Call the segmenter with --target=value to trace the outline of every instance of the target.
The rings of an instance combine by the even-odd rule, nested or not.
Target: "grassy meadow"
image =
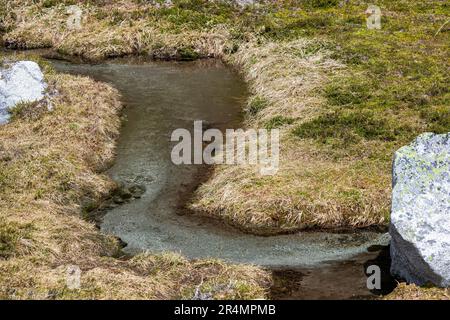
[[[268,1],[246,7],[238,7],[231,1],[175,0],[172,7],[156,6],[144,0],[106,1],[0,0],[0,30],[3,46],[13,49],[48,48],[59,55],[94,61],[129,55],[144,55],[159,59],[190,60],[204,58],[219,58],[240,72],[249,84],[250,96],[245,107],[245,128],[277,128],[281,130],[280,170],[275,176],[260,176],[258,168],[247,166],[217,166],[209,180],[198,189],[189,206],[206,215],[219,218],[249,233],[268,235],[308,229],[343,229],[387,226],[389,221],[392,158],[395,151],[423,132],[450,132],[449,53],[450,3],[439,0],[373,0],[369,1],[331,0]],[[83,78],[53,74],[49,68],[48,81],[62,94],[54,98],[55,113],[31,111],[24,105],[15,111],[12,124],[0,128],[0,239],[0,296],[8,297],[10,288],[42,288],[60,298],[68,297],[62,288],[60,267],[80,258],[93,281],[77,296],[86,297],[174,298],[190,293],[204,271],[209,277],[203,285],[209,288],[223,288],[217,284],[235,280],[233,290],[215,293],[214,297],[249,298],[264,296],[268,278],[264,271],[253,267],[227,265],[216,261],[189,262],[180,257],[162,256],[137,257],[124,261],[112,258],[117,250],[116,240],[98,233],[94,227],[80,218],[84,202],[98,199],[111,188],[111,181],[101,174],[101,168],[112,159],[120,106],[118,93],[108,86]],[[382,13],[381,30],[367,30],[365,12],[369,4],[379,5]],[[77,4],[83,11],[80,30],[67,29],[67,5]],[[400,285],[395,297],[428,297],[420,288]],[[440,298],[448,294],[436,289]],[[114,269],[114,283],[108,281]],[[27,292],[13,293],[26,298]],[[98,100],[94,110],[90,100]],[[88,93],[77,94],[80,87]],[[29,274],[30,269],[39,276]]]

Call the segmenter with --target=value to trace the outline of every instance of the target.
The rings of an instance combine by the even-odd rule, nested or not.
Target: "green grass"
[[[387,119],[371,110],[340,110],[321,115],[308,122],[301,124],[293,131],[296,136],[302,138],[311,138],[323,144],[327,143],[329,138],[338,139],[342,142],[342,148],[349,144],[360,142],[361,139],[372,140],[376,139],[382,141],[394,141],[400,138],[409,137],[410,139],[413,135],[412,129],[406,125],[400,125],[391,122]]]
[[[293,123],[294,121],[294,119],[289,117],[286,117],[279,115],[272,118],[268,121],[266,122],[265,127],[268,130],[279,128],[285,125],[288,125]]]
[[[441,132],[443,133],[448,131],[450,127],[450,109],[448,104],[444,105],[434,106],[428,108],[421,111],[421,117],[427,121],[429,130],[433,132]]]
[[[145,18],[149,21],[155,22],[155,24],[164,25],[163,30],[172,33],[178,33],[187,30],[199,30],[208,29],[217,25],[230,23],[236,13],[235,8],[231,3],[223,2],[215,2],[203,0],[173,0],[173,6],[169,7],[162,6],[158,9],[147,7],[148,1],[142,1],[136,0],[135,3],[143,6],[135,10],[125,11],[119,7],[112,10],[108,9],[104,9],[100,6],[96,8],[95,18],[103,20],[107,20],[108,24],[112,26],[120,24],[125,21],[129,22],[133,22],[133,20]],[[165,1],[158,1],[162,3]]]
[[[285,0],[239,10],[225,3],[200,0],[174,0],[174,7],[157,9],[146,6],[144,0],[132,1],[141,6],[102,6],[100,1],[91,1],[85,7],[91,20],[82,31],[61,37],[65,30],[62,8],[56,6],[63,1],[47,0],[28,12],[31,20],[14,29],[10,23],[12,16],[0,7],[2,29],[11,31],[9,37],[20,48],[51,47],[60,52],[95,59],[131,54],[149,54],[158,58],[189,60],[212,56],[222,58],[239,68],[248,80],[252,96],[247,105],[248,124],[284,130],[282,137],[281,167],[278,175],[264,179],[243,168],[217,169],[216,175],[202,188],[199,210],[211,213],[255,233],[291,231],[308,226],[331,228],[337,226],[364,227],[388,222],[392,155],[398,149],[426,130],[441,133],[450,131],[449,53],[450,35],[448,21],[450,14],[449,1],[429,0],[379,0],[363,1],[319,0]],[[382,11],[382,30],[367,30],[365,11],[370,3],[380,6]],[[11,184],[21,172],[11,165],[8,172],[0,172],[0,189]],[[57,191],[69,195],[71,176],[55,175]],[[66,123],[67,132],[79,136],[83,131],[78,121],[72,119]],[[49,199],[49,188],[33,188],[35,199]],[[37,165],[50,172],[55,162],[44,157]],[[211,291],[223,284],[219,280],[202,288]],[[18,122],[27,119],[28,114],[19,110]],[[41,16],[49,20],[40,20],[38,29],[32,17]],[[322,66],[324,62],[332,64],[328,71]],[[60,21],[53,19],[49,12],[56,13]],[[213,43],[219,37],[224,43]],[[109,281],[110,271],[104,277]],[[304,87],[292,87],[298,83]],[[226,200],[224,194],[232,194]],[[241,291],[247,291],[245,283]]]
[[[297,137],[315,139],[320,146],[329,141],[340,140],[338,144],[332,143],[333,147],[341,148],[351,143],[357,143],[367,140],[394,141],[395,147],[408,143],[414,136],[424,131],[441,133],[450,131],[449,115],[450,111],[449,73],[450,61],[448,46],[450,42],[448,27],[435,36],[436,32],[448,19],[450,12],[449,4],[441,1],[371,1],[381,7],[383,17],[381,30],[367,30],[365,26],[365,17],[364,12],[369,3],[348,1],[345,5],[337,1],[287,1],[291,7],[272,7],[256,28],[262,36],[279,41],[288,41],[301,36],[313,37],[324,41],[333,51],[333,57],[347,64],[347,69],[334,77],[324,89],[322,93],[326,100],[323,110],[317,117],[299,125],[293,132]]]
[[[382,170],[389,167],[392,156],[396,149],[408,143],[416,136],[425,131],[441,133],[450,131],[449,54],[449,26],[442,27],[450,15],[449,4],[438,0],[416,1],[370,1],[380,7],[382,12],[382,30],[367,30],[365,14],[369,1],[302,0],[286,0],[237,10],[230,3],[201,0],[175,0],[173,7],[157,9],[147,5],[145,1],[134,1],[122,6],[109,7],[93,0],[83,7],[90,20],[82,31],[61,37],[65,27],[51,19],[48,12],[53,12],[63,21],[59,6],[53,9],[59,1],[42,1],[31,11],[49,19],[42,22],[42,28],[36,28],[33,21],[23,24],[10,34],[10,39],[25,47],[46,46],[50,43],[60,52],[99,60],[113,56],[147,53],[157,58],[187,60],[213,56],[222,57],[230,61],[246,52],[244,75],[252,69],[268,73],[264,79],[254,76],[255,86],[246,109],[250,123],[270,129],[277,128],[291,132],[294,140],[287,144],[308,144],[311,150],[292,150],[311,158],[327,156],[346,165],[357,159]],[[321,78],[312,93],[297,91],[304,101],[292,95],[289,81],[307,81],[310,74]],[[324,75],[309,72],[322,55],[337,62],[343,66]],[[300,58],[301,63],[280,67],[282,59]],[[369,186],[380,193],[390,187],[368,182]],[[368,175],[363,169],[351,167],[352,172]],[[246,50],[250,43],[255,52],[264,52],[258,56]],[[264,53],[265,44],[272,44],[275,49]],[[75,122],[68,126],[74,131],[80,130]],[[280,99],[285,96],[290,96],[281,106]],[[317,181],[325,189],[326,182]],[[298,45],[299,39],[308,45]],[[312,100],[318,103],[310,107]],[[327,194],[327,200],[335,197]]]
[[[180,60],[185,61],[190,61],[195,60],[199,58],[199,54],[197,53],[193,47],[182,47],[177,50],[179,55]]]
[[[257,96],[256,96],[248,103],[247,110],[247,111],[249,115],[254,117],[255,116],[261,111],[267,107],[269,103],[265,98]]]
[[[298,138],[309,138],[315,140],[318,145],[328,145],[334,149],[375,139],[381,141],[394,142],[392,146],[398,147],[409,142],[416,135],[425,131],[442,133],[450,131],[450,107],[449,76],[450,60],[448,44],[450,41],[448,27],[435,36],[436,32],[448,19],[450,12],[449,5],[442,1],[388,1],[371,1],[381,7],[383,17],[381,30],[367,30],[365,26],[365,17],[364,12],[369,3],[348,1],[345,5],[338,1],[285,1],[286,6],[275,6],[267,8],[267,15],[254,20],[255,25],[254,30],[264,37],[278,41],[288,41],[303,36],[323,40],[327,47],[333,50],[333,57],[347,64],[347,69],[336,76],[324,88],[322,93],[326,100],[323,110],[313,119],[296,127],[293,132]]]

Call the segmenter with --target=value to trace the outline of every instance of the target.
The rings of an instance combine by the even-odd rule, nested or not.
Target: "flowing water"
[[[171,147],[170,136],[174,129],[185,128],[193,132],[193,120],[205,120],[210,127],[223,129],[239,127],[242,109],[247,95],[245,83],[234,73],[220,62],[211,60],[195,62],[141,62],[128,59],[93,65],[52,61],[58,71],[91,76],[97,80],[110,83],[120,91],[125,108],[123,125],[117,147],[117,157],[109,173],[112,178],[126,185],[145,186],[145,193],[138,199],[111,208],[102,219],[101,231],[119,236],[127,245],[123,251],[132,254],[144,251],[156,252],[175,251],[189,258],[219,258],[230,262],[258,264],[272,269],[275,281],[272,294],[274,298],[338,298],[369,297],[370,293],[366,286],[365,265],[382,253],[368,252],[368,248],[388,244],[387,236],[379,233],[366,231],[338,234],[319,232],[308,232],[268,237],[260,237],[242,233],[220,222],[186,213],[183,203],[205,176],[207,169],[203,166],[175,166],[170,159]]]

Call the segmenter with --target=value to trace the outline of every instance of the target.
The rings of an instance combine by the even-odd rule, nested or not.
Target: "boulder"
[[[47,86],[44,80],[44,76],[40,68],[37,63],[30,61],[20,61],[18,62],[8,64],[0,69],[0,125],[5,123],[10,119],[9,110],[11,109],[20,102],[32,102],[40,100],[44,97],[44,92]]]
[[[425,133],[416,138],[413,143],[398,150],[395,155],[393,166],[393,191],[390,232],[391,236],[391,274],[408,282],[423,285],[430,284],[441,287],[450,287],[450,133],[442,134]]]

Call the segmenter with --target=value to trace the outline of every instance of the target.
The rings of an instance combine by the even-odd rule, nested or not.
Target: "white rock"
[[[9,64],[2,68],[0,68],[0,125],[5,123],[10,119],[9,110],[13,108],[18,102],[32,102],[40,100],[44,97],[44,92],[47,86],[44,80],[44,76],[38,64],[32,61],[20,61],[18,62]]]
[[[431,133],[426,133],[421,135],[411,144],[400,149],[396,152],[393,166],[393,194],[390,233],[392,238],[391,242],[392,274],[409,282],[419,285],[431,284],[442,287],[450,287],[450,133],[438,135]]]

